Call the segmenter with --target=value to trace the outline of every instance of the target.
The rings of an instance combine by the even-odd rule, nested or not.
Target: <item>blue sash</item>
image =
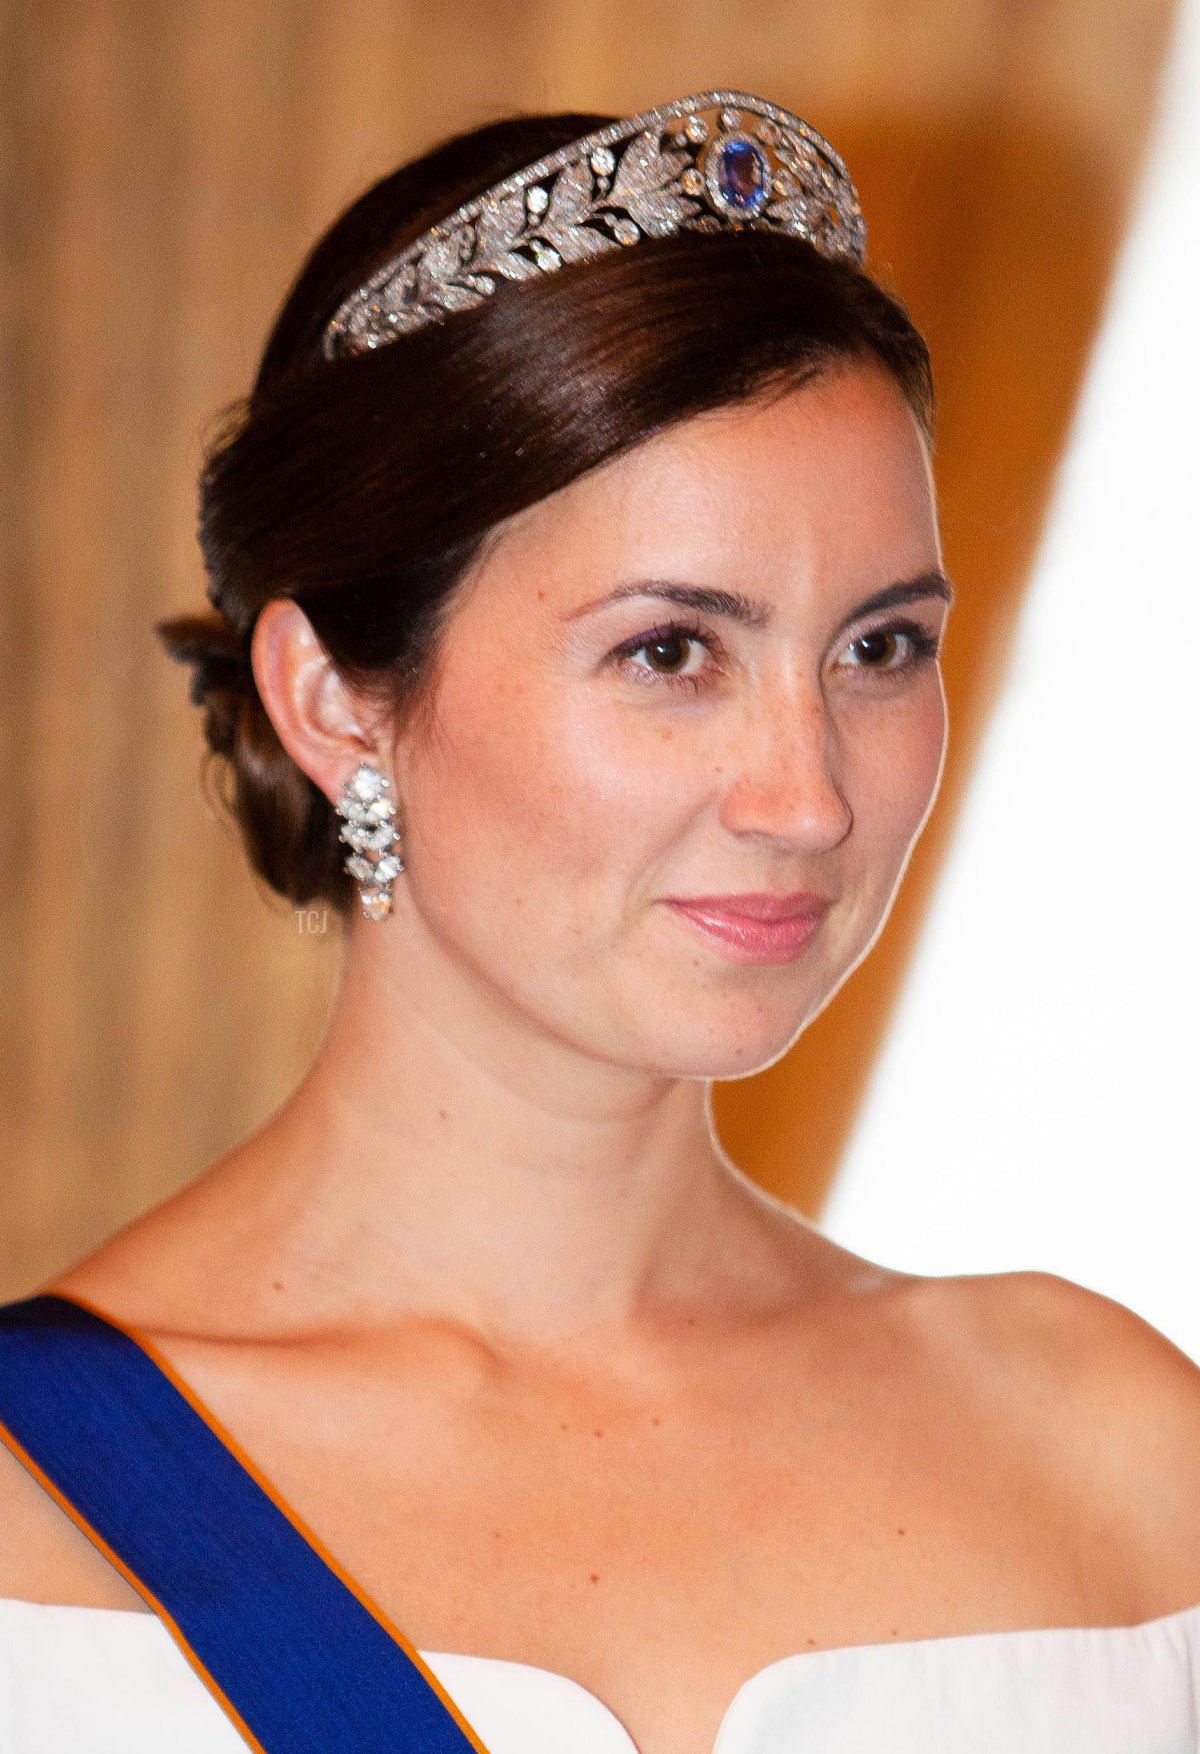
[[[282,1502],[149,1344],[72,1298],[44,1294],[0,1307],[0,1437],[152,1607],[249,1745],[266,1754],[488,1754],[483,1744],[410,1643],[361,1592]]]

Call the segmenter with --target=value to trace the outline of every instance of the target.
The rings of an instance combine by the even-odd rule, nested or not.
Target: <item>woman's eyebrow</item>
[[[769,604],[750,598],[740,592],[697,586],[665,579],[643,579],[625,583],[569,612],[563,619],[572,621],[621,600],[637,597],[654,597],[703,613],[726,618],[754,628],[765,628],[772,621],[773,611]],[[842,628],[863,614],[932,596],[952,604],[954,594],[951,582],[940,569],[932,569],[888,586],[862,600],[841,623]]]
[[[861,601],[844,619],[840,626],[844,627],[864,614],[930,597],[936,597],[951,605],[954,600],[954,587],[944,571],[934,568],[888,586]]]
[[[572,621],[615,602],[634,597],[654,597],[705,613],[734,620],[753,627],[765,627],[771,619],[771,610],[768,605],[756,602],[741,593],[718,588],[701,587],[669,580],[648,578],[623,584],[569,612],[563,619]]]

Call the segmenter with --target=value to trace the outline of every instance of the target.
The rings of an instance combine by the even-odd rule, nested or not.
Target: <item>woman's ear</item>
[[[303,610],[289,598],[271,598],[258,616],[251,643],[251,662],[260,697],[285,750],[331,801],[335,802],[345,777],[363,758],[378,761],[380,752],[361,701],[348,688]]]

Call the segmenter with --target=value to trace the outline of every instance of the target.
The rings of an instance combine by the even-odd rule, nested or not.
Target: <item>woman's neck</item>
[[[187,1305],[228,1311],[230,1327],[300,1333],[328,1328],[385,1326],[414,1314],[459,1323],[508,1345],[611,1343],[615,1334],[698,1302],[717,1274],[770,1280],[773,1223],[763,1197],[724,1155],[712,1129],[707,1083],[609,1064],[549,1035],[466,974],[432,980],[403,958],[372,955],[352,935],[324,1039],[304,1079],[262,1127],[128,1236],[147,1268],[170,1273]]]

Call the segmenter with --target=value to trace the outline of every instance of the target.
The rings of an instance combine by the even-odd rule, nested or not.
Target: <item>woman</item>
[[[457,138],[370,188],[315,247],[272,332],[252,394],[209,454],[200,528],[218,619],[169,621],[256,871],[297,906],[335,909],[346,921],[341,979],[323,1043],[299,1087],[254,1135],[10,1317],[0,1399],[11,1454],[0,1451],[0,1746],[24,1754],[299,1746],[362,1651],[363,1675],[336,1703],[369,1716],[388,1661],[403,1656],[434,1718],[311,1734],[311,1746],[483,1747],[495,1754],[778,1754],[785,1749],[1196,1750],[1200,1742],[1200,1373],[1155,1330],[1110,1300],[1044,1273],[926,1280],[853,1256],[752,1184],[718,1145],[708,1103],[712,1080],[751,1075],[784,1054],[877,939],[941,779],[947,721],[938,659],[948,609],[930,464],[932,401],[926,349],[900,305],[866,276],[855,193],[836,154],[798,119],[748,94],[701,94],[620,124],[581,114],[512,119]]]

